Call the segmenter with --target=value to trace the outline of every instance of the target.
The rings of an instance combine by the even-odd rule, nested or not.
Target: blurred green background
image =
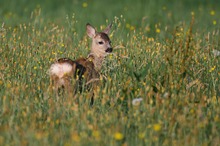
[[[203,30],[215,28],[219,25],[219,11],[220,1],[216,0],[119,0],[83,0],[32,0],[34,1],[26,0],[0,0],[0,17],[1,15],[0,23],[4,22],[8,25],[16,25],[30,21],[31,15],[34,10],[40,9],[41,13],[41,21],[44,23],[48,23],[50,22],[62,25],[64,25],[66,21],[66,16],[70,17],[74,14],[77,21],[78,19],[78,24],[76,24],[76,28],[80,28],[83,24],[84,25],[88,22],[97,26],[105,24],[106,20],[113,21],[115,16],[119,17],[123,16],[128,24],[129,24],[135,28],[141,28],[143,29],[147,27],[151,29],[155,27],[155,25],[159,25],[162,29],[166,29],[178,25],[183,22],[189,22],[191,19],[191,15],[194,14],[196,19],[195,24],[197,28],[202,28]],[[154,34],[153,32],[148,31],[149,34]]]

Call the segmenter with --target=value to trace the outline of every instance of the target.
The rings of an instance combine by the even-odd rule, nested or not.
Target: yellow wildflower
[[[214,16],[215,15],[215,11],[213,10],[211,10],[210,13],[210,15]]]
[[[145,138],[145,134],[146,133],[142,132],[138,134],[139,139],[144,139]]]
[[[165,6],[162,7],[163,10],[167,10],[167,7]]]
[[[61,123],[60,122],[58,118],[55,122],[57,125]]]
[[[114,138],[117,140],[122,140],[124,137],[122,133],[118,132],[117,131],[114,135]]]
[[[43,136],[42,132],[39,132],[35,133],[35,137],[38,141],[39,140],[43,138]]]
[[[131,25],[128,23],[126,24],[126,28],[128,28],[129,29]]]
[[[158,28],[156,28],[156,33],[160,33],[162,31]]]
[[[215,20],[213,20],[213,25],[216,25],[217,23],[217,21]]]
[[[135,29],[134,25],[133,27],[132,25],[130,28],[131,31]]]
[[[148,42],[154,42],[154,38],[148,38]]]
[[[219,122],[220,120],[219,115],[216,115],[214,118],[215,123],[216,122]]]
[[[209,71],[210,72],[214,71],[216,68],[216,66],[212,67]]]
[[[11,88],[12,87],[10,82],[9,81],[6,85],[7,88]]]
[[[160,131],[161,129],[161,124],[154,124],[153,126],[153,130],[156,131]]]
[[[100,138],[100,132],[96,130],[92,132],[92,136],[98,139]]]
[[[71,137],[71,139],[75,142],[79,142],[80,141],[80,137],[77,133],[73,133]]]
[[[88,7],[88,3],[87,2],[83,2],[82,7],[84,8]]]

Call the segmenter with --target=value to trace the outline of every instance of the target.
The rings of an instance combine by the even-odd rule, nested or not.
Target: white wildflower
[[[141,98],[136,98],[132,100],[132,105],[136,106],[140,105],[140,104],[143,99]]]
[[[212,53],[213,53],[215,57],[220,56],[220,51],[217,50],[213,50]]]

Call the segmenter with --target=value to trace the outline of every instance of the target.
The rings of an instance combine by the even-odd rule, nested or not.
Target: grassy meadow
[[[201,146],[216,146],[220,144],[220,107],[219,103],[220,91],[220,36],[219,32],[220,20],[220,1],[214,0],[131,0],[111,0],[107,1],[101,0],[40,0],[36,1],[22,0],[0,0],[0,145],[5,146],[39,146],[55,145],[66,146],[113,146],[117,145],[128,146],[150,145],[157,146],[161,145],[168,146],[172,145]],[[76,99],[68,97],[64,95],[57,100],[54,93],[48,92],[49,81],[48,68],[57,58],[66,57],[73,59],[80,57],[86,57],[90,50],[91,41],[87,35],[85,26],[88,21],[100,31],[112,22],[113,26],[110,36],[114,49],[112,55],[107,56],[102,69],[102,84],[94,91],[96,95],[94,105],[90,106],[87,91],[77,95]]]

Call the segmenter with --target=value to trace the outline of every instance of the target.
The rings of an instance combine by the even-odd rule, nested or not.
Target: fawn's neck
[[[105,56],[101,55],[91,52],[88,56],[87,59],[93,62],[94,66],[95,66],[95,70],[98,71],[100,71],[102,66],[102,64],[104,60]]]

